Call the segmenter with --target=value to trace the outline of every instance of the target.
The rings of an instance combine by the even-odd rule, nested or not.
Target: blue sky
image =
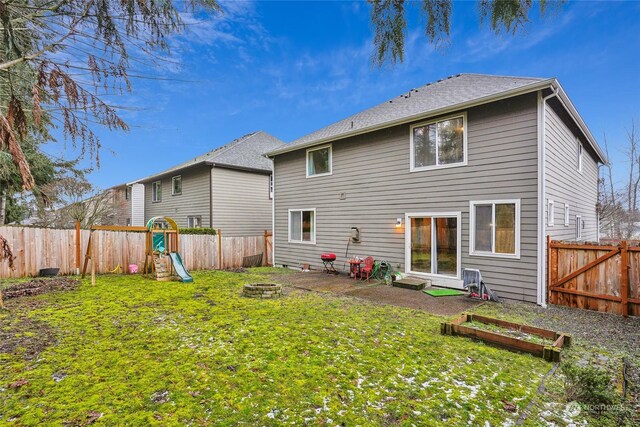
[[[168,80],[133,79],[133,93],[112,100],[128,108],[121,113],[132,129],[127,133],[98,130],[103,146],[100,169],[91,174],[91,181],[104,188],[151,174],[210,150],[252,131],[264,130],[288,142],[349,115],[385,101],[410,89],[447,76],[465,72],[558,78],[601,145],[606,132],[613,165],[622,168],[625,133],[633,117],[640,123],[640,2],[580,2],[567,3],[559,12],[542,18],[536,15],[519,35],[495,35],[479,23],[476,2],[455,2],[453,10],[451,43],[446,48],[434,49],[423,35],[419,13],[415,10],[410,15],[404,64],[377,69],[371,65],[372,39],[368,4],[364,2],[232,2],[224,4],[226,12],[223,16],[185,15],[189,30],[172,40],[171,62],[136,72]],[[65,154],[61,143],[46,148],[53,154]]]

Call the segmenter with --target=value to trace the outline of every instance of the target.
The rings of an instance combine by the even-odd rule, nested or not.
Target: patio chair
[[[369,256],[364,259],[363,265],[360,270],[360,278],[363,279],[366,275],[366,280],[368,281],[373,270],[374,265],[374,261],[373,257]]]
[[[463,289],[467,290],[471,296],[481,299],[499,302],[497,295],[486,285],[481,276],[480,270],[465,268],[463,271]]]

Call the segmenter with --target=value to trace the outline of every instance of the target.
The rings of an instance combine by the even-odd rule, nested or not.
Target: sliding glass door
[[[460,240],[460,213],[451,214],[407,214],[406,226],[407,250],[407,263],[410,272],[447,276],[455,278],[459,278]]]

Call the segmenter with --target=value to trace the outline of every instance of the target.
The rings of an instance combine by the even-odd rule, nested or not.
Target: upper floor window
[[[565,226],[569,226],[570,220],[570,214],[569,205],[565,203],[564,208],[564,224]]]
[[[466,164],[467,139],[466,134],[466,114],[454,116],[434,121],[418,124],[411,127],[410,143],[411,147],[411,171],[417,171],[443,167],[460,166]]]
[[[156,181],[152,182],[152,202],[159,202],[161,201],[162,193],[162,182],[160,181]]]
[[[577,170],[582,173],[583,161],[583,147],[582,143],[578,140],[577,141],[577,145],[578,143],[577,150]]]
[[[311,177],[329,175],[332,173],[332,145],[327,145],[325,146],[319,147],[307,150],[306,155],[307,168],[306,169],[306,176]]]
[[[273,199],[274,195],[274,179],[273,174],[270,174],[269,177],[269,199]]]
[[[125,190],[124,194],[125,196],[125,200],[129,200],[130,196],[131,187],[127,186],[125,186]]]
[[[182,180],[181,176],[175,176],[173,177],[172,178],[172,195],[178,195],[182,194]]]

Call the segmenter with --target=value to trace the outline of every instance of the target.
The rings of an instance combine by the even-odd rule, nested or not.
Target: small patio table
[[[350,265],[350,275],[356,280],[359,278],[360,274],[361,264],[364,262],[361,260],[349,260],[348,262]]]

